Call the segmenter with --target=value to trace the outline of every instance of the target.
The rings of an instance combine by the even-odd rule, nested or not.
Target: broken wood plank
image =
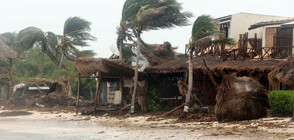
[[[162,115],[164,116],[168,115],[181,108],[186,104],[183,104],[179,106],[168,112]]]
[[[132,105],[130,104],[128,104],[128,105],[120,109],[119,111],[122,111],[126,109]]]

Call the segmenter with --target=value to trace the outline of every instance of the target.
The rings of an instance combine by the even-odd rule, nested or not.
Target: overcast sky
[[[15,32],[30,26],[34,26],[43,30],[44,32],[51,31],[57,34],[62,34],[64,21],[69,17],[74,16],[78,16],[92,22],[92,34],[99,39],[95,42],[89,44],[92,46],[87,49],[93,49],[97,53],[97,57],[109,57],[112,53],[109,48],[111,45],[115,45],[117,36],[116,33],[116,28],[119,24],[123,4],[125,0],[0,0],[0,15],[1,19],[0,24],[0,33],[9,32]],[[177,0],[183,4],[183,11],[190,11],[195,15],[190,21],[191,25],[198,16],[204,14],[208,14],[215,18],[237,13],[242,12],[290,17],[294,16],[294,0],[213,0]],[[177,51],[183,53],[185,44],[187,43],[191,34],[192,25],[185,27],[179,27],[168,30],[161,30],[157,31],[143,32],[142,39],[148,43],[155,43],[159,44],[168,41],[174,46],[179,47]]]

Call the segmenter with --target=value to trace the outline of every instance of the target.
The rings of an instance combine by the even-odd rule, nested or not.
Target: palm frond
[[[194,42],[202,38],[213,35],[214,33],[215,35],[216,27],[217,22],[210,16],[208,15],[202,15],[198,17],[194,23],[192,31],[192,39]]]
[[[64,34],[63,36],[69,37],[72,42],[70,42],[74,45],[81,46],[88,46],[88,43],[85,41],[89,40],[93,41],[97,39],[96,38],[90,34],[91,29],[90,27],[91,23],[88,21],[78,17],[71,17],[67,19],[64,25]]]
[[[216,45],[227,45],[231,46],[236,45],[236,41],[235,43],[234,39],[230,38],[222,38],[224,39],[213,40],[212,43]]]
[[[34,27],[29,27],[24,29],[19,32],[16,39],[16,43],[15,48],[19,54],[23,53],[24,52],[33,47],[34,47],[35,44],[44,41],[45,38],[44,33],[41,29]]]
[[[93,57],[97,54],[92,50],[82,50],[81,53],[82,53],[86,56],[89,57]]]
[[[142,7],[138,13],[135,20],[134,21],[134,27],[138,29],[143,31],[154,30],[170,28],[177,26],[184,26],[189,25],[188,21],[190,21],[188,19],[193,16],[192,13],[188,12],[181,12],[182,7],[180,3],[179,3],[175,0],[153,0],[153,1],[149,3],[149,4]]]

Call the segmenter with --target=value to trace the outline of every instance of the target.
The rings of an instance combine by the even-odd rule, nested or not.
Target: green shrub
[[[151,101],[147,102],[146,103],[146,104],[148,111],[152,111],[154,112],[158,111],[161,107],[161,100],[160,102],[157,92],[156,94],[156,89],[153,89],[152,92]]]
[[[273,115],[277,115],[288,116],[292,114],[294,99],[294,91],[270,91],[269,94],[269,99],[271,107],[271,114]]]

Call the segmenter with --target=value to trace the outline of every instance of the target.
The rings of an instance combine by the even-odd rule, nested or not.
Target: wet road
[[[65,140],[70,139],[70,140],[99,139],[113,139],[119,136],[119,133],[114,132],[111,134],[106,133],[106,128],[94,122],[90,121],[74,121],[42,120],[21,119],[17,118],[0,118],[0,139],[7,140],[7,139],[12,140],[28,139],[33,140]]]

